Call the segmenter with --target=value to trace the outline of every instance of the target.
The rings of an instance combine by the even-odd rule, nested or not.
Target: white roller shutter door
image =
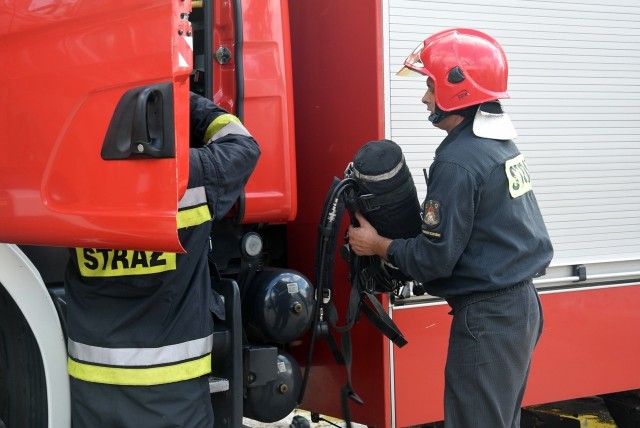
[[[526,158],[532,174],[534,187],[555,248],[555,256],[547,275],[539,284],[557,284],[560,277],[571,279],[576,265],[586,265],[589,281],[611,281],[640,276],[640,4],[632,0],[494,1],[451,1],[383,0],[383,38],[385,57],[386,136],[401,145],[413,174],[421,200],[427,192],[422,169],[430,166],[436,148],[446,134],[428,123],[426,107],[420,101],[425,89],[425,79],[396,77],[395,73],[402,65],[404,59],[424,38],[445,28],[468,27],[485,31],[499,41],[507,53],[510,68],[509,87],[511,99],[503,102],[519,133],[516,142]]]

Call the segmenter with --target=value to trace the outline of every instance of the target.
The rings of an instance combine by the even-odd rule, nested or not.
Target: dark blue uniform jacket
[[[532,189],[531,180],[525,161],[513,141],[495,140],[477,137],[472,133],[473,117],[466,119],[449,133],[438,148],[429,173],[427,196],[423,206],[422,235],[411,239],[393,240],[388,250],[389,260],[404,272],[425,285],[426,291],[431,295],[449,298],[474,292],[499,290],[532,278],[548,266],[553,255],[551,242]]]
[[[236,118],[207,99],[191,94],[190,127],[192,142],[188,188],[179,204],[177,221],[179,238],[187,253],[181,254],[132,250],[72,249],[66,277],[69,327],[69,372],[73,377],[92,382],[121,385],[157,385],[195,378],[210,371],[211,336],[213,331],[213,319],[210,311],[211,295],[208,260],[209,240],[212,222],[228,212],[241,193],[259,158],[260,150],[256,142]]]

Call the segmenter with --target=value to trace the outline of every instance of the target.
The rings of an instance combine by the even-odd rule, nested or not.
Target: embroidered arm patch
[[[441,233],[431,230],[436,227],[440,224],[441,214],[441,207],[442,205],[440,201],[431,199],[429,200],[425,200],[422,205],[422,216],[423,222],[422,233],[427,236],[435,238],[441,238]]]

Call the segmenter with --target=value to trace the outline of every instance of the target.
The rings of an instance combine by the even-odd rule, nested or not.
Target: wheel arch
[[[0,286],[4,287],[15,302],[25,318],[37,342],[41,355],[45,373],[48,419],[48,427],[70,427],[70,404],[69,381],[66,367],[67,363],[67,353],[63,330],[56,310],[50,296],[39,272],[19,247],[13,244],[0,244]]]

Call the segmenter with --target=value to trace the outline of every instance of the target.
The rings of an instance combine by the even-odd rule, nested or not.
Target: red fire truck
[[[343,417],[340,392],[346,380],[346,366],[337,362],[326,339],[315,337],[318,298],[315,291],[318,227],[325,197],[334,177],[341,179],[354,154],[365,142],[386,138],[401,145],[421,199],[427,190],[422,175],[443,135],[426,122],[427,112],[420,102],[425,81],[394,76],[407,54],[425,37],[447,27],[474,27],[499,39],[510,61],[510,98],[504,104],[519,132],[518,145],[527,158],[538,198],[556,251],[551,265],[536,282],[544,306],[545,329],[535,354],[524,405],[640,389],[640,311],[640,169],[640,73],[640,8],[622,0],[546,2],[371,0],[328,1],[276,0],[141,0],[98,2],[83,0],[12,0],[0,7],[0,77],[3,82],[0,104],[0,386],[0,427],[70,426],[63,275],[69,247],[134,248],[157,251],[182,251],[176,233],[177,204],[186,187],[188,171],[188,91],[200,92],[240,117],[262,147],[261,160],[234,212],[215,226],[211,262],[220,270],[229,320],[218,327],[211,387],[217,426],[240,426],[243,416],[270,423],[298,406],[320,415]],[[442,419],[443,374],[450,318],[446,301],[405,291],[375,295],[409,343],[399,348],[362,316],[352,327],[352,385],[364,404],[349,403],[351,420],[371,426],[398,427],[424,424]],[[336,257],[331,298],[342,315],[350,295],[347,264]]]

